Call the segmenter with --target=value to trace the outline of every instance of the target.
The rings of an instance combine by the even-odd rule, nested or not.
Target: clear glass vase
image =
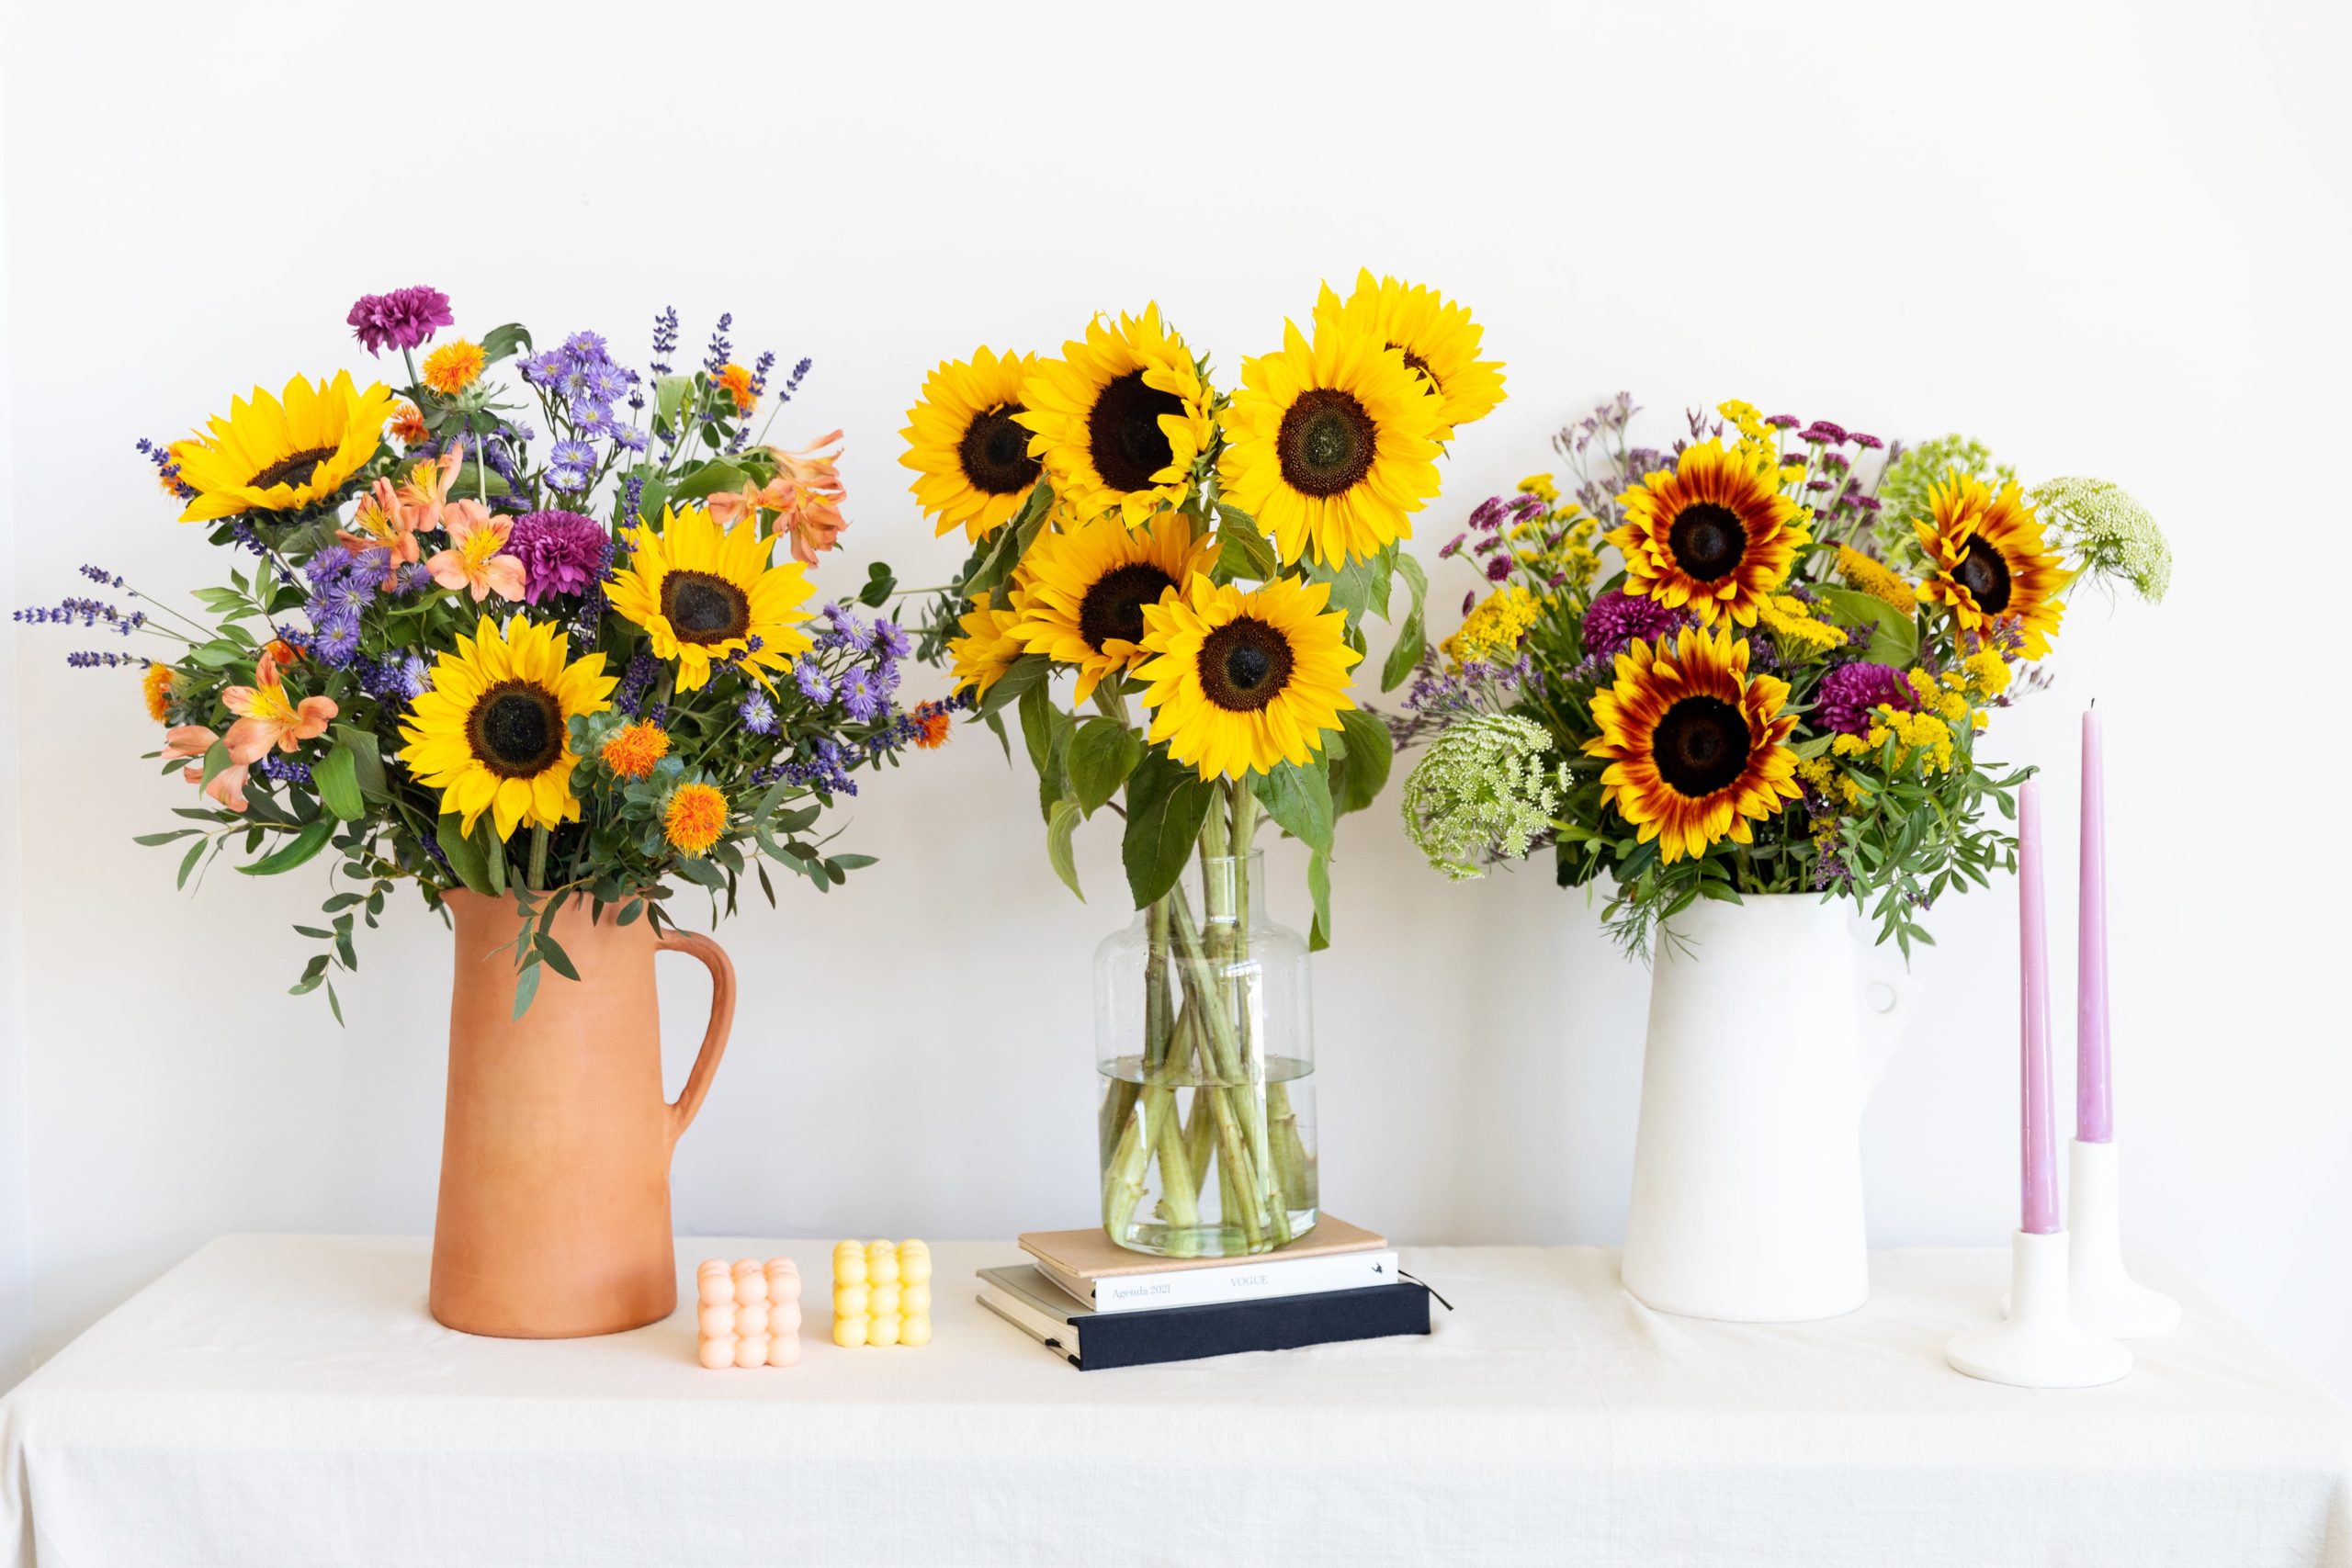
[[[1103,1224],[1112,1241],[1131,1250],[1169,1257],[1240,1256],[1270,1250],[1306,1234],[1318,1219],[1312,1039],[1306,944],[1297,933],[1265,918],[1262,855],[1200,855],[1191,875],[1100,946],[1096,958],[1096,1062],[1100,1081],[1099,1132]]]

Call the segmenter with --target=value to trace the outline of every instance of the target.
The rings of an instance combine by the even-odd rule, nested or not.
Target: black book
[[[1165,1363],[1255,1350],[1283,1349],[1327,1343],[1430,1333],[1430,1292],[1412,1281],[1305,1295],[1239,1300],[1135,1312],[1099,1313],[1073,1302],[1031,1265],[978,1269],[980,1303],[1083,1371]]]

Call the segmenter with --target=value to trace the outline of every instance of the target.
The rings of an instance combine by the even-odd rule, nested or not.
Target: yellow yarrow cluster
[[[1800,760],[1796,771],[1800,779],[1826,799],[1849,809],[1859,805],[1864,796],[1860,785],[1826,758],[1815,757]]]
[[[1535,495],[1549,506],[1556,503],[1559,494],[1554,475],[1547,473],[1539,473],[1523,478],[1516,487],[1519,493]]]
[[[1792,595],[1774,594],[1768,596],[1758,609],[1758,620],[1783,640],[1787,650],[1799,656],[1808,652],[1826,653],[1844,649],[1849,641],[1844,629],[1815,617],[1811,606]]]
[[[1836,558],[1837,570],[1849,586],[1889,604],[1908,617],[1917,608],[1915,586],[1885,565],[1847,545],[1838,545]]]
[[[1476,606],[1456,632],[1441,645],[1445,655],[1456,666],[1476,660],[1494,660],[1513,655],[1520,642],[1542,614],[1543,603],[1525,588],[1513,584],[1497,590]]]

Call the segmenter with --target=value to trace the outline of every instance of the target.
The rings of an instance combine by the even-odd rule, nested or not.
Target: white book
[[[1397,1283],[1398,1255],[1393,1248],[1291,1258],[1238,1258],[1211,1268],[1194,1262],[1179,1269],[1104,1275],[1090,1280],[1073,1275],[1040,1258],[1035,1263],[1042,1275],[1079,1303],[1101,1314],[1125,1313],[1242,1300],[1311,1294]]]

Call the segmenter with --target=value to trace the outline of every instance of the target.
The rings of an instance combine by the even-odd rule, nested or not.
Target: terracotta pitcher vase
[[[508,1337],[574,1337],[620,1332],[668,1316],[677,1300],[669,1185],[673,1149],[706,1097],[729,1033],[735,998],[735,972],[722,949],[707,937],[593,918],[585,902],[567,903],[551,930],[582,977],[575,983],[548,972],[528,1011],[514,1019],[516,912],[510,901],[455,891],[447,899],[456,925],[445,1140],[428,1303],[438,1322],[464,1332]],[[662,949],[687,952],[710,969],[712,1013],[697,1056],[677,1101],[663,1099],[654,955]]]

